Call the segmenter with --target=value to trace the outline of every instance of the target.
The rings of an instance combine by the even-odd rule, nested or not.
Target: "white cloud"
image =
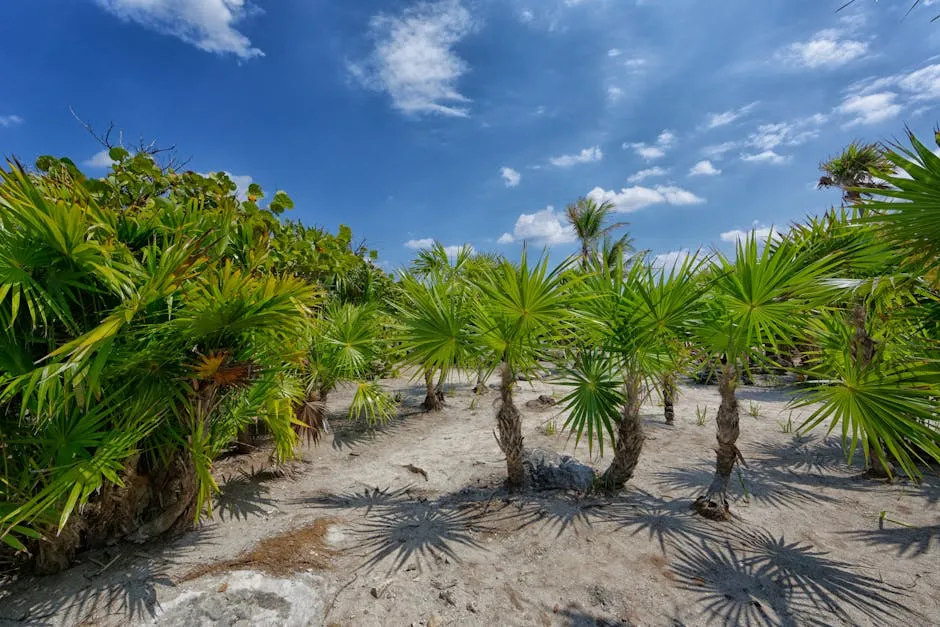
[[[503,167],[500,172],[501,175],[504,180],[506,187],[515,187],[519,185],[521,180],[521,174],[512,168],[508,167]]]
[[[111,166],[113,162],[109,155],[109,149],[103,149],[81,163],[83,166],[93,168],[107,168]]]
[[[822,68],[835,68],[846,64],[866,54],[868,47],[867,42],[844,38],[840,31],[833,29],[827,29],[816,33],[809,41],[793,43],[776,53],[775,59],[787,65],[811,69]]]
[[[134,22],[151,30],[173,36],[204,51],[221,54],[233,54],[242,59],[263,56],[263,51],[253,47],[249,38],[235,29],[235,25],[247,16],[259,12],[245,0],[96,0],[97,4],[124,21]]]
[[[610,57],[612,58],[617,57],[624,53],[623,52],[622,50],[615,48],[611,48],[613,49],[609,49],[607,53],[609,58]]]
[[[697,163],[690,169],[689,174],[691,176],[715,176],[721,174],[721,170],[714,167],[712,163],[708,160],[702,160]]]
[[[656,269],[664,269],[669,270],[685,262],[691,253],[688,249],[682,249],[659,254],[654,257],[651,264]]]
[[[625,149],[632,148],[636,154],[647,161],[655,160],[664,157],[667,150],[675,144],[675,134],[668,130],[663,130],[657,138],[656,143],[651,145],[643,142],[625,143],[621,147]]]
[[[782,164],[788,161],[790,157],[781,155],[772,150],[766,150],[760,153],[742,154],[741,157],[741,161],[775,164]]]
[[[599,161],[603,159],[603,153],[599,146],[590,147],[582,149],[579,154],[569,155],[564,155],[550,159],[550,163],[557,167],[570,167],[577,164]]]
[[[534,20],[534,15],[532,11],[527,9],[521,11],[519,15],[520,20],[525,23],[530,23]]]
[[[20,124],[24,122],[23,118],[17,115],[14,114],[10,115],[0,115],[0,127],[9,127]]]
[[[711,158],[719,159],[724,156],[728,152],[734,150],[740,147],[741,143],[734,141],[729,141],[705,147],[702,151],[703,154]]]
[[[605,190],[597,186],[588,193],[587,197],[599,203],[610,201],[615,205],[615,211],[622,213],[635,212],[648,206],[657,204],[688,205],[704,203],[704,199],[687,190],[674,186],[658,186],[651,188],[640,186],[626,187],[618,192],[614,190]]]
[[[705,125],[705,129],[711,129],[727,125],[748,114],[758,103],[754,102],[740,108],[718,113],[709,113],[707,121]]]
[[[627,180],[630,183],[637,183],[642,181],[647,178],[667,175],[668,170],[658,166],[653,167],[641,170],[628,177]]]
[[[902,111],[902,106],[896,103],[897,94],[893,92],[882,92],[864,95],[848,95],[836,109],[836,112],[854,117],[845,126],[853,126],[863,124],[875,124],[895,117]]]
[[[237,197],[242,200],[246,200],[249,186],[253,183],[253,178],[249,175],[235,175],[227,171],[226,173],[236,186]]]
[[[932,100],[940,100],[940,64],[933,64],[925,67],[905,75],[898,76],[898,86],[909,93],[914,101]]]
[[[407,114],[435,114],[457,117],[467,117],[470,113],[464,105],[470,101],[457,91],[457,82],[469,69],[468,64],[456,54],[454,47],[475,28],[475,22],[469,12],[456,0],[443,0],[437,3],[419,2],[396,16],[380,14],[372,18],[370,26],[374,47],[372,55],[363,64],[351,63],[348,67],[350,73],[366,87],[387,93],[391,98],[394,107]]]
[[[412,239],[405,242],[404,246],[408,248],[417,250],[420,249],[426,249],[430,248],[434,245],[435,241],[433,238],[423,238],[419,239]]]
[[[622,98],[624,94],[622,89],[618,87],[614,86],[609,86],[607,92],[607,97],[609,102],[613,103],[618,101]]]
[[[780,237],[781,233],[771,226],[770,227],[761,225],[755,222],[754,227],[749,230],[735,229],[721,233],[719,238],[723,241],[733,243],[739,241],[745,241],[752,233],[759,243],[771,238],[776,239]]]
[[[449,257],[456,257],[466,246],[471,254],[475,252],[475,250],[473,246],[469,244],[463,245],[456,245],[444,246],[444,250],[445,254]]]
[[[544,209],[532,214],[522,214],[518,217],[512,233],[505,233],[498,238],[497,243],[505,244],[520,240],[527,240],[542,244],[561,244],[573,242],[577,239],[573,227],[565,223],[563,215],[555,212],[553,207],[549,205]]]

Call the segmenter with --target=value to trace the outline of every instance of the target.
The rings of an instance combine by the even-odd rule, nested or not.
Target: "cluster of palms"
[[[349,415],[376,423],[395,415],[395,403],[378,381],[393,366],[407,367],[425,384],[425,409],[441,410],[447,378],[470,372],[480,394],[494,375],[499,383],[495,436],[506,459],[509,488],[526,485],[522,420],[514,398],[519,380],[543,376],[548,369],[565,389],[566,429],[591,449],[612,449],[611,463],[597,480],[597,490],[618,491],[631,478],[643,448],[641,407],[651,394],[660,393],[670,422],[679,375],[704,365],[716,371],[720,396],[715,477],[694,507],[706,517],[728,517],[727,487],[740,454],[737,385],[753,368],[790,368],[805,378],[798,401],[815,406],[806,428],[825,422],[841,429],[848,452],[861,443],[872,470],[918,476],[918,463],[939,457],[936,398],[940,395],[938,286],[940,159],[912,136],[910,149],[857,146],[830,163],[825,185],[839,185],[848,204],[762,241],[753,235],[738,242],[733,255],[695,253],[669,267],[657,267],[608,221],[615,207],[583,199],[568,209],[569,222],[581,241],[580,253],[554,267],[524,249],[517,263],[465,247],[452,256],[439,244],[422,252],[397,282],[378,270],[344,226],[336,235],[279,218],[293,203],[281,191],[262,209],[257,185],[241,200],[226,175],[203,176],[161,168],[150,156],[113,149],[114,168],[105,179],[86,179],[68,159],[40,158],[34,171],[11,162],[0,183],[0,540],[12,550],[32,553],[41,569],[62,568],[78,549],[126,536],[152,537],[186,527],[212,507],[212,461],[231,447],[252,446],[251,433],[271,438],[275,460],[291,458],[304,437],[316,441],[326,428],[325,403],[333,388],[344,382],[356,386]]]
[[[114,169],[104,179],[86,179],[70,160],[41,157],[32,171],[15,162],[0,171],[0,538],[12,550],[32,552],[40,571],[65,567],[76,550],[126,536],[152,537],[186,527],[212,506],[212,461],[235,443],[249,443],[248,433],[262,431],[271,437],[276,460],[294,456],[300,433],[316,434],[322,423],[322,399],[337,380],[369,378],[375,342],[359,336],[378,317],[355,303],[387,289],[391,282],[362,258],[367,251],[352,248],[347,228],[335,236],[278,219],[293,204],[282,191],[260,208],[261,189],[253,184],[243,201],[225,174],[206,176],[161,167],[150,156],[113,148]],[[392,403],[368,382],[357,397],[371,416],[387,417]]]
[[[872,473],[890,475],[895,462],[908,477],[919,477],[918,463],[940,459],[937,401],[939,394],[937,261],[940,256],[940,220],[936,209],[940,192],[940,159],[911,135],[912,150],[854,145],[827,165],[823,185],[839,185],[852,208],[835,209],[761,241],[753,234],[737,243],[734,254],[693,254],[670,267],[656,267],[644,253],[631,254],[627,237],[612,240],[611,233],[623,224],[607,225],[614,207],[584,199],[568,208],[568,219],[581,241],[580,253],[551,270],[544,255],[534,264],[524,249],[519,263],[462,253],[450,264],[442,248],[423,254],[402,281],[403,294],[398,306],[398,342],[406,348],[406,362],[418,368],[427,382],[426,408],[439,409],[441,381],[457,370],[499,374],[500,401],[496,413],[498,442],[506,457],[509,487],[524,485],[522,420],[512,398],[517,381],[556,366],[561,373],[553,381],[569,389],[561,404],[567,411],[566,429],[591,447],[614,447],[611,463],[598,480],[597,488],[616,492],[631,478],[643,447],[641,405],[652,393],[661,393],[668,422],[672,420],[677,375],[704,364],[716,371],[721,402],[717,414],[716,472],[694,507],[703,515],[720,519],[729,517],[727,487],[736,463],[743,458],[737,447],[740,426],[736,385],[754,369],[790,369],[804,379],[794,403],[815,407],[803,428],[825,423],[841,430],[848,455],[861,443]]]

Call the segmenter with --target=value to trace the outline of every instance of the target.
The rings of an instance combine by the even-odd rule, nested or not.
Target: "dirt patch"
[[[190,581],[208,575],[214,575],[237,570],[248,570],[259,571],[272,576],[281,577],[311,570],[325,570],[331,567],[332,559],[338,552],[328,547],[325,538],[331,525],[336,523],[335,519],[321,518],[304,527],[293,529],[263,540],[254,548],[233,559],[197,567],[181,577],[180,582]]]

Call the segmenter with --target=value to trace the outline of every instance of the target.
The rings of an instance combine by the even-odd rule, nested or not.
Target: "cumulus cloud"
[[[421,249],[426,249],[430,248],[434,245],[435,241],[433,238],[423,238],[419,239],[412,239],[405,242],[404,245],[405,247],[416,250]]]
[[[868,42],[850,39],[837,29],[827,29],[817,32],[810,40],[803,42],[795,42],[775,53],[775,59],[787,66],[810,69],[840,67],[866,54],[868,50]]]
[[[705,129],[712,129],[730,124],[740,118],[748,114],[753,108],[757,106],[758,102],[753,102],[740,108],[718,113],[710,113],[705,124]]]
[[[715,176],[721,174],[721,170],[714,167],[710,160],[702,160],[697,163],[690,169],[689,174],[691,176]]]
[[[530,214],[520,214],[511,233],[503,233],[496,242],[504,244],[525,240],[531,241],[541,244],[562,244],[574,242],[577,238],[573,227],[566,223],[563,214],[555,212],[553,206],[549,205],[543,210]]]
[[[107,168],[111,166],[113,162],[109,155],[109,151],[107,149],[103,149],[82,162],[83,166],[91,168]]]
[[[772,150],[766,150],[758,153],[742,154],[741,156],[741,160],[746,162],[767,163],[776,165],[786,163],[790,157],[781,155]]]
[[[247,16],[260,12],[244,0],[95,0],[99,6],[123,20],[136,23],[150,30],[173,36],[204,51],[220,54],[232,54],[242,59],[263,56],[263,51],[253,47],[249,38],[234,27]]]
[[[627,188],[623,188],[618,192],[614,190],[606,190],[597,186],[586,195],[598,203],[609,201],[614,204],[616,212],[625,213],[634,212],[649,206],[657,204],[688,205],[704,203],[704,199],[687,190],[674,186],[657,186],[652,188],[641,186],[634,186]]]
[[[621,147],[625,149],[632,148],[637,155],[648,161],[656,160],[665,156],[667,150],[674,146],[675,142],[675,134],[668,130],[664,130],[660,134],[654,144],[648,144],[643,142],[625,143]]]
[[[0,127],[9,127],[21,124],[24,122],[23,118],[14,114],[9,115],[0,115]]]
[[[733,243],[739,241],[745,241],[752,233],[758,242],[764,242],[769,238],[778,239],[782,234],[772,226],[763,226],[756,222],[751,230],[733,229],[720,234],[720,239],[725,242]]]
[[[617,102],[622,98],[624,94],[623,90],[619,87],[613,86],[609,86],[607,92],[607,96],[608,102],[613,103]]]
[[[550,159],[550,163],[557,167],[570,167],[574,165],[599,161],[603,159],[603,152],[598,146],[581,149],[580,153],[555,157]]]
[[[668,170],[658,166],[653,167],[641,170],[628,177],[627,180],[630,183],[638,183],[648,178],[667,175]]]
[[[838,113],[853,117],[845,126],[875,124],[896,117],[902,109],[901,105],[896,103],[897,94],[893,92],[882,92],[864,95],[850,95],[835,109]]]
[[[656,255],[653,259],[651,265],[656,269],[662,269],[669,270],[685,262],[692,253],[687,249],[681,249]]]
[[[407,114],[434,114],[456,117],[468,117],[469,111],[466,104],[470,101],[457,90],[457,82],[469,69],[469,65],[456,53],[455,46],[475,29],[476,24],[471,15],[457,0],[444,0],[437,3],[419,2],[397,15],[379,14],[371,19],[370,33],[374,43],[373,53],[363,63],[350,63],[348,68],[352,76],[365,86],[388,94],[395,108]]]
[[[512,168],[508,167],[502,167],[500,173],[504,180],[506,187],[515,187],[519,185],[521,181],[521,174]]]

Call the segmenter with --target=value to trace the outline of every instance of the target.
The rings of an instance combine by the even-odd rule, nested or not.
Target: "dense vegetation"
[[[225,174],[202,175],[160,167],[151,156],[113,149],[114,168],[104,179],[86,179],[68,159],[40,158],[33,169],[12,161],[0,175],[0,450],[0,541],[45,571],[66,567],[77,550],[120,537],[150,538],[184,529],[212,510],[213,460],[261,435],[270,439],[275,461],[292,458],[304,437],[316,441],[325,428],[324,401],[341,381],[356,385],[350,416],[374,422],[394,416],[396,402],[381,388],[380,376],[401,365],[426,386],[425,410],[437,411],[445,401],[443,386],[457,371],[474,375],[479,393],[497,375],[496,434],[506,458],[509,488],[525,486],[522,422],[513,397],[518,377],[552,376],[566,388],[567,429],[591,447],[612,449],[612,462],[597,482],[597,490],[618,491],[630,479],[643,448],[640,403],[661,391],[671,421],[671,398],[680,375],[708,369],[719,384],[716,473],[694,506],[703,516],[728,517],[727,488],[740,454],[737,384],[755,371],[792,372],[802,380],[796,402],[816,407],[804,427],[825,423],[841,431],[849,455],[860,442],[872,473],[918,478],[924,464],[939,460],[940,334],[940,159],[912,135],[909,146],[854,145],[824,165],[823,185],[841,187],[845,204],[761,241],[753,235],[737,244],[734,256],[699,252],[671,267],[659,268],[607,219],[614,208],[582,199],[567,211],[581,244],[577,254],[556,267],[524,249],[518,262],[464,248],[454,257],[435,244],[394,281],[373,264],[374,253],[354,245],[348,228],[332,234],[281,218],[293,201],[280,191],[265,205],[261,189],[253,184],[243,199]]]

